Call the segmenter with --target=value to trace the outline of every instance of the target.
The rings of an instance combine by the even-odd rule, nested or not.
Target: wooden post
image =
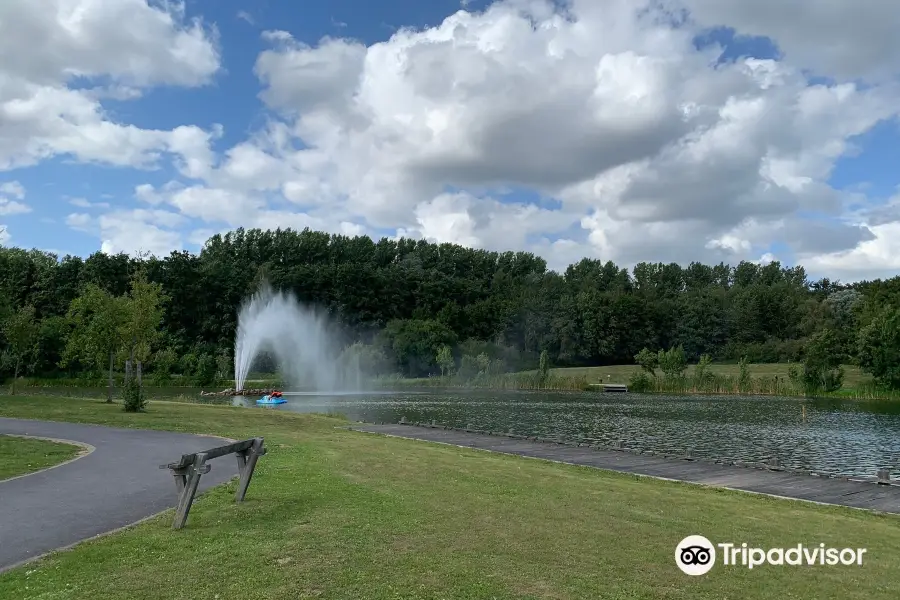
[[[184,468],[174,469],[172,471],[175,481],[179,499],[179,503],[180,501],[181,495],[185,487],[186,477],[189,470],[189,466]]]
[[[188,469],[187,476],[183,489],[180,495],[173,524],[173,529],[181,529],[184,525],[186,521],[193,501],[197,491],[201,475],[209,472],[211,466],[206,464],[207,455],[204,451],[195,455],[194,462]]]
[[[259,457],[265,454],[264,441],[263,437],[254,438],[252,447],[250,449],[236,453],[240,477],[235,499],[238,503],[243,501]]]

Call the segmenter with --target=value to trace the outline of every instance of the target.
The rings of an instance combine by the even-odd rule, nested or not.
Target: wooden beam
[[[201,475],[209,472],[211,468],[207,461],[232,453],[236,455],[240,476],[235,500],[239,502],[243,501],[259,457],[266,454],[263,437],[258,437],[218,447],[202,452],[182,455],[179,461],[158,466],[162,469],[167,468],[171,470],[175,480],[178,497],[173,525],[173,529],[180,529],[184,527],[193,501],[196,495]]]

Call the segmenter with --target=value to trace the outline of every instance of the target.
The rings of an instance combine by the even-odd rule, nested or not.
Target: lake
[[[355,421],[396,423],[403,417],[412,422],[431,422],[446,425],[498,431],[513,429],[515,433],[559,440],[608,443],[623,439],[628,447],[677,454],[691,448],[697,456],[747,461],[762,461],[776,455],[786,467],[836,475],[873,476],[880,467],[900,467],[900,403],[761,397],[717,396],[674,397],[670,396],[587,392],[478,391],[430,389],[419,391],[386,392],[344,395],[284,394],[289,403],[274,407],[257,408],[253,397],[233,401],[254,410],[283,410],[305,412],[340,413]],[[150,390],[150,397],[196,396],[197,390]],[[106,394],[102,389],[78,393],[96,397]]]
[[[429,390],[425,391],[350,395],[285,395],[289,403],[268,409],[307,412],[338,412],[353,420],[372,422],[397,422],[404,417],[411,422],[431,422],[458,427],[470,425],[479,430],[508,431],[564,441],[611,443],[623,439],[628,447],[679,454],[690,448],[697,456],[759,462],[776,455],[786,467],[838,475],[874,476],[878,468],[900,466],[900,405],[833,400],[809,400],[790,398],[719,396],[674,397],[670,396],[584,392],[563,392],[445,391]],[[236,403],[252,406],[255,399],[236,399]]]

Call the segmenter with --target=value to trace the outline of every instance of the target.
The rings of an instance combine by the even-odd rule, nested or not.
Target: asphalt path
[[[228,442],[220,438],[169,432],[117,428],[72,423],[0,418],[0,434],[35,436],[85,444],[84,456],[58,466],[0,482],[0,573],[54,550],[67,547],[89,538],[120,528],[173,507],[177,501],[175,482],[170,471],[159,466],[176,460],[183,454],[202,451]],[[199,489],[204,490],[227,481],[238,473],[235,456],[229,455],[209,461],[212,471],[202,476]]]

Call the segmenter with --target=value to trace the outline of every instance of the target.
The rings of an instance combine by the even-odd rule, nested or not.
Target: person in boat
[[[270,395],[270,397],[275,398],[281,398],[282,396],[282,392],[280,391],[273,391]]]

